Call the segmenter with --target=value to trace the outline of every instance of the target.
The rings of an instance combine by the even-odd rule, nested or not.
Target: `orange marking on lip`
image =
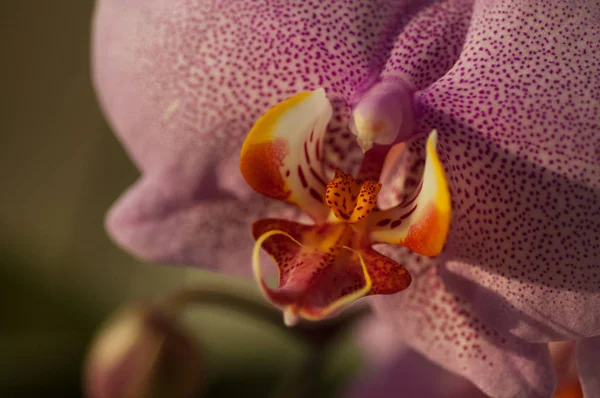
[[[576,379],[569,382],[560,384],[559,385],[553,397],[554,398],[582,398],[584,397],[582,389],[580,384],[578,380]]]
[[[436,256],[441,252],[449,229],[449,217],[441,213],[435,204],[428,204],[424,211],[424,215],[418,222],[411,226],[407,235],[402,244],[414,251],[425,256]]]
[[[277,139],[252,145],[246,147],[240,161],[240,169],[244,178],[249,185],[258,192],[264,195],[276,199],[285,200],[290,196],[291,191],[287,186],[280,169],[284,165],[283,161],[289,153],[289,143],[284,139]]]

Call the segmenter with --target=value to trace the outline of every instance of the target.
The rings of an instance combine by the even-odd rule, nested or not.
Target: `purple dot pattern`
[[[266,202],[248,188],[235,164],[239,162],[239,150],[246,134],[258,116],[271,106],[300,91],[324,87],[333,105],[334,113],[322,150],[329,179],[337,166],[346,171],[356,171],[360,164],[360,150],[348,128],[349,106],[365,87],[383,77],[383,70],[404,36],[417,37],[416,31],[431,24],[431,13],[426,9],[440,7],[432,2],[387,0],[373,1],[192,1],[136,0],[132,1],[102,0],[97,3],[94,23],[93,48],[94,83],[98,90],[100,102],[113,128],[143,175],[143,179],[117,202],[107,219],[107,228],[117,243],[143,258],[164,262],[230,268],[226,261],[215,262],[214,249],[231,253],[222,237],[222,219],[194,214],[201,211],[216,214],[238,214],[231,206],[245,206],[250,201],[260,203],[272,217],[282,210],[274,200]],[[426,65],[420,72],[430,75],[423,81],[434,81],[444,73],[438,65],[452,65],[445,52],[405,52],[397,55],[397,64]],[[238,238],[236,249],[249,254],[253,241],[248,231],[246,238]],[[251,222],[243,217],[227,224],[249,231]],[[443,2],[447,9],[463,10],[465,2]],[[417,88],[422,82],[409,82],[410,72],[402,71],[406,83]],[[441,29],[431,31],[444,36],[447,32]],[[427,24],[420,24],[418,20],[426,17]]]
[[[423,111],[421,129],[426,132],[434,125],[440,133],[440,155],[445,164],[453,201],[453,220],[445,257],[451,269],[474,282],[475,306],[493,326],[532,341],[571,339],[600,334],[600,149],[600,4],[591,2],[567,5],[524,6],[520,1],[477,6],[459,61],[445,76],[416,96]]]
[[[492,3],[477,4],[459,60],[445,76],[416,95],[416,106],[420,111],[420,132],[424,135],[434,127],[438,129],[440,154],[446,169],[453,200],[452,227],[445,252],[439,259],[449,269],[445,274],[419,266],[429,274],[437,273],[438,283],[430,283],[428,295],[417,277],[405,296],[373,298],[382,314],[397,308],[413,308],[398,313],[396,327],[400,335],[425,354],[454,371],[465,374],[483,390],[489,384],[477,370],[485,365],[509,369],[504,358],[492,359],[498,347],[531,347],[518,341],[519,337],[533,342],[580,338],[599,334],[600,250],[600,134],[600,59],[599,32],[600,10],[596,3],[525,5],[520,2]],[[424,139],[419,138],[409,148],[413,159],[422,152]],[[535,380],[530,379],[520,384],[521,395],[528,396]],[[431,326],[441,319],[445,320],[444,333]],[[487,390],[491,396],[511,396],[505,392]],[[499,378],[513,382],[519,378],[512,377]]]
[[[468,30],[472,7],[472,1],[459,0],[461,1],[444,1],[423,9],[405,27],[402,34],[398,37],[382,72],[382,78],[402,78],[414,90],[420,90],[426,88],[449,70],[460,56],[463,40]]]
[[[501,334],[493,328],[474,310],[471,300],[460,297],[449,289],[442,275],[445,271],[434,259],[410,255],[405,248],[402,252],[389,245],[379,250],[396,260],[404,262],[413,278],[412,285],[404,293],[387,296],[378,296],[371,298],[376,313],[390,323],[399,341],[407,343],[446,369],[465,376],[486,394],[493,397],[549,397],[555,384],[553,367],[546,346],[526,343],[515,337]]]
[[[102,105],[112,125],[144,177],[116,203],[107,220],[108,229],[118,243],[139,256],[155,261],[191,264],[234,272],[230,264],[243,264],[251,249],[250,223],[257,218],[279,216],[280,204],[248,193],[241,176],[228,172],[226,183],[218,170],[236,161],[243,138],[257,117],[272,105],[297,92],[324,86],[335,109],[322,152],[329,170],[357,168],[360,158],[347,124],[350,108],[368,86],[379,79],[402,79],[414,91],[419,133],[425,136],[433,128],[438,128],[440,155],[446,169],[453,200],[452,229],[439,267],[398,248],[401,263],[413,264],[415,282],[404,294],[374,299],[379,312],[394,320],[396,329],[408,343],[451,370],[466,375],[491,396],[548,396],[552,381],[543,345],[526,344],[518,338],[534,341],[600,335],[599,298],[600,143],[599,36],[600,6],[595,1],[442,1],[229,1],[101,0],[97,3],[94,37],[94,77]],[[489,367],[505,382],[500,386],[489,379]],[[417,154],[424,141],[417,138],[409,148]],[[513,352],[527,352],[521,363]],[[385,299],[398,305],[385,307]],[[524,377],[513,370],[523,368]]]

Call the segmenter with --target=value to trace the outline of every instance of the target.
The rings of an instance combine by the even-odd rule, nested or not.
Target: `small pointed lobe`
[[[299,319],[297,315],[289,308],[288,308],[283,311],[283,314],[284,324],[289,327],[293,327],[297,325],[299,321]]]

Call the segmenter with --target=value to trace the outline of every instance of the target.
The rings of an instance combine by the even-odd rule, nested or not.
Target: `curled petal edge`
[[[265,298],[280,308],[281,308],[284,314],[284,321],[288,326],[292,326],[297,322],[299,317],[313,321],[317,321],[335,313],[337,311],[368,294],[372,286],[372,280],[367,270],[367,267],[361,254],[357,251],[347,246],[341,248],[355,253],[358,257],[362,268],[365,284],[362,288],[354,292],[344,296],[336,300],[325,307],[317,310],[308,310],[293,304],[284,305],[278,304],[272,290],[265,282],[262,275],[260,260],[260,250],[263,243],[269,238],[276,235],[281,235],[285,236],[299,246],[304,247],[301,243],[289,234],[280,230],[271,230],[258,237],[253,248],[252,261],[254,276]]]

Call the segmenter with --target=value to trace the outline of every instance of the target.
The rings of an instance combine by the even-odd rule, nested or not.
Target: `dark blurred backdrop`
[[[201,283],[234,285],[251,295],[257,294],[251,284],[194,270],[141,263],[117,248],[107,237],[103,228],[103,217],[108,208],[137,177],[137,173],[101,114],[90,81],[89,41],[93,2],[88,0],[1,1],[0,40],[2,44],[2,83],[0,180],[3,191],[0,200],[0,275],[2,283],[0,341],[0,396],[81,396],[82,362],[91,337],[102,321],[119,306],[133,300],[151,299],[184,284]],[[204,350],[207,377],[205,396],[225,396],[242,391],[252,396],[268,396],[305,355],[304,350],[278,329],[234,312],[208,305],[193,313],[194,331]],[[328,358],[321,380],[323,396],[331,395],[359,365],[357,352],[347,336]]]

